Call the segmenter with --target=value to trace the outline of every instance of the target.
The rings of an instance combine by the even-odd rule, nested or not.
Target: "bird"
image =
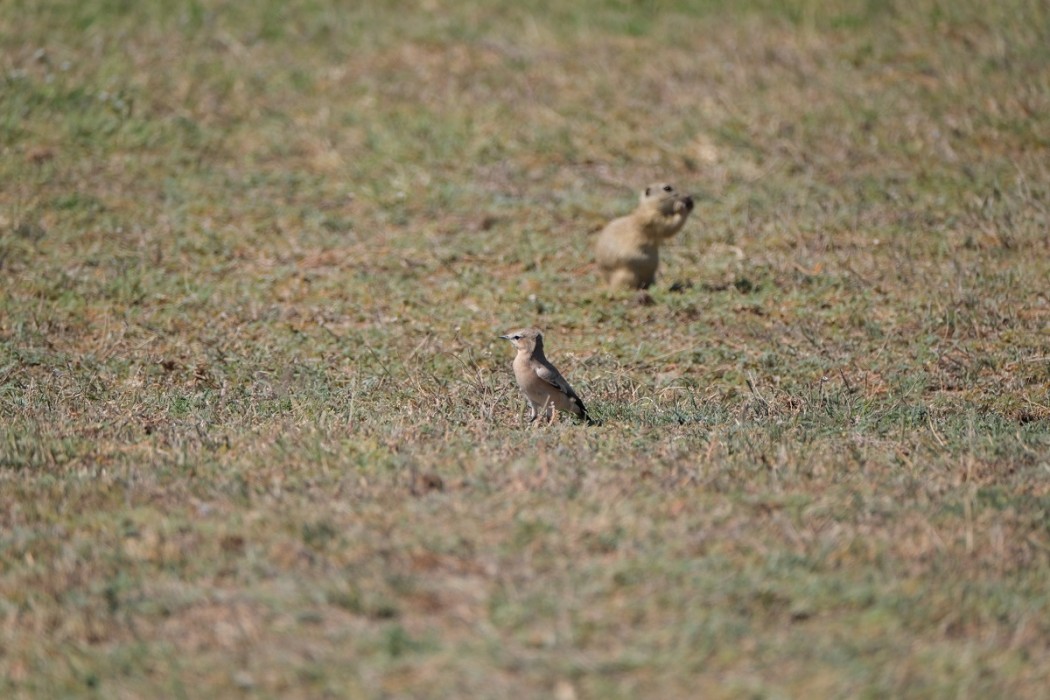
[[[518,352],[513,363],[515,377],[528,402],[530,410],[529,423],[535,422],[541,410],[552,424],[556,414],[555,409],[568,413],[582,419],[589,425],[595,425],[582,400],[560,373],[546,358],[543,351],[543,336],[540,330],[532,327],[512,331],[499,337],[511,342]]]

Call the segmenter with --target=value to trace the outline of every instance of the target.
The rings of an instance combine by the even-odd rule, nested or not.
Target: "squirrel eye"
[[[671,192],[675,189],[670,185],[664,185],[663,187],[663,191],[667,192]]]

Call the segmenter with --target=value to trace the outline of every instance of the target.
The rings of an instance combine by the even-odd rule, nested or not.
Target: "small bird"
[[[543,351],[543,336],[539,329],[527,328],[513,331],[499,337],[509,340],[518,351],[513,363],[514,373],[518,384],[527,399],[530,409],[529,422],[534,422],[541,410],[551,423],[555,417],[555,409],[569,413],[585,420],[587,424],[594,425],[595,421],[590,417],[581,399],[555,367],[545,357]]]

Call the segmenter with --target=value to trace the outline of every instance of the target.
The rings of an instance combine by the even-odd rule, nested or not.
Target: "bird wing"
[[[590,424],[595,424],[583,402],[557,369],[548,363],[544,362],[539,364],[535,368],[535,372],[538,377],[563,393],[579,408],[577,415],[581,416]]]
[[[566,380],[561,375],[556,368],[548,364],[540,364],[534,368],[537,376],[571,398],[578,399],[578,397]]]

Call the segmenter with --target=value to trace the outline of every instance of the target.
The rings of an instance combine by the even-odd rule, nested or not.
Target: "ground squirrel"
[[[653,283],[658,265],[658,250],[661,243],[675,235],[681,228],[694,207],[693,197],[682,195],[670,184],[658,183],[646,187],[641,193],[638,207],[630,214],[612,221],[601,231],[596,244],[596,257],[598,265],[610,285],[617,288],[646,289]]]

